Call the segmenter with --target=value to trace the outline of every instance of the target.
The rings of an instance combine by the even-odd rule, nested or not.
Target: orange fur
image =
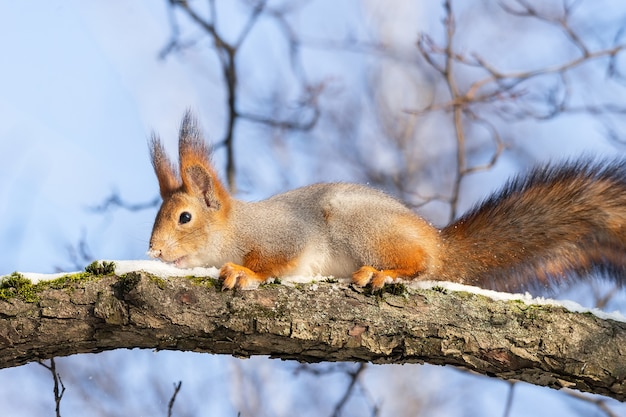
[[[412,215],[395,215],[393,226],[376,234],[372,232],[376,253],[376,262],[362,267],[352,274],[352,282],[360,286],[369,284],[376,289],[381,288],[387,279],[396,280],[400,278],[412,280],[430,269],[434,271],[437,267],[438,250],[437,246],[440,242],[439,238],[435,229],[420,218]]]
[[[270,255],[266,253],[261,249],[253,249],[244,256],[243,261],[243,265],[253,270],[258,274],[263,277],[279,276],[291,269],[295,266],[296,260],[288,258],[280,254]]]

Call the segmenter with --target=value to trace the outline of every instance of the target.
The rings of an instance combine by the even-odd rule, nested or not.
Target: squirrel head
[[[153,134],[149,144],[152,163],[159,183],[160,194],[163,200],[162,204],[157,214],[151,235],[148,255],[179,267],[187,268],[199,266],[207,266],[218,252],[224,232],[228,230],[227,225],[230,209],[231,197],[219,180],[210,162],[210,150],[203,140],[195,119],[188,110],[183,118],[179,135],[179,173],[170,161],[158,136]]]

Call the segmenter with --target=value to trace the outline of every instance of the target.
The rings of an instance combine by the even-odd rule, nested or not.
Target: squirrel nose
[[[149,249],[146,254],[152,258],[159,258],[161,255],[161,250],[159,249],[154,249],[151,245]]]

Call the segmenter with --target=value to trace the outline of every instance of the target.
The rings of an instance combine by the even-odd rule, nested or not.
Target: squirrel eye
[[[179,220],[179,224],[183,224],[188,223],[191,219],[192,217],[190,213],[185,211],[180,214]]]

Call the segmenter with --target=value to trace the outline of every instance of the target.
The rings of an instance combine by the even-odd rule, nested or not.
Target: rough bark
[[[399,295],[388,293],[376,296],[342,284],[324,282],[292,286],[271,284],[254,291],[220,291],[212,279],[186,278],[159,279],[140,272],[125,275],[98,277],[42,290],[36,302],[27,302],[17,297],[0,302],[0,368],[16,366],[39,359],[120,348],[148,348],[204,352],[241,356],[262,355],[307,362],[328,361],[366,361],[376,363],[428,363],[453,365],[498,378],[519,380],[554,388],[567,387],[605,395],[622,401],[626,399],[626,323],[600,319],[591,314],[572,313],[560,307],[528,305],[514,301],[497,301],[475,294],[434,290],[404,291]]]

